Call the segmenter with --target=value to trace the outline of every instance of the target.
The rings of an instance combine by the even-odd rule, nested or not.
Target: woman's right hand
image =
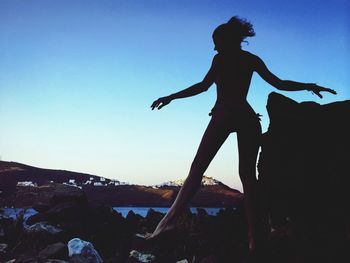
[[[154,101],[151,106],[151,107],[153,111],[156,107],[159,110],[160,109],[171,102],[172,100],[173,99],[169,96],[165,96],[167,97],[162,97]]]

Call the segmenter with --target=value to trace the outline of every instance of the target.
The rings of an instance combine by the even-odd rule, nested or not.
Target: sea
[[[113,209],[119,213],[121,213],[123,217],[126,217],[130,210],[131,212],[131,210],[136,214],[138,214],[142,216],[143,217],[145,217],[150,208],[158,212],[165,213],[167,212],[169,208],[165,207],[114,207]],[[198,207],[190,207],[190,209],[191,213],[196,214],[198,209],[204,209],[207,213],[209,215],[215,216],[222,208],[218,208]]]
[[[0,218],[3,217],[7,217],[15,219],[20,215],[23,215],[24,219],[25,220],[31,216],[37,213],[37,211],[32,208],[28,208],[26,209],[20,208],[6,207],[4,208],[0,208]],[[150,208],[158,212],[165,213],[167,212],[169,208],[163,207],[113,207],[113,211],[114,210],[119,213],[124,217],[126,217],[129,212],[129,211],[133,211],[134,213],[143,216],[141,217],[145,217]],[[215,216],[222,208],[218,208],[198,207],[190,207],[190,209],[191,213],[196,214],[199,208],[200,209],[204,209],[207,213],[209,215]]]

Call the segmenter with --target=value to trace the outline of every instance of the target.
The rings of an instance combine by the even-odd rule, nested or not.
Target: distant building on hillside
[[[28,186],[35,187],[37,186],[37,184],[32,182],[33,181],[21,181],[17,183],[17,186],[26,187],[30,187]]]
[[[94,182],[93,185],[96,186],[104,186],[106,185],[100,182]]]

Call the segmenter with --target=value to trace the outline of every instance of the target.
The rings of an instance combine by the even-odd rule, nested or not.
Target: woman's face
[[[218,35],[214,35],[213,38],[214,46],[214,50],[215,50],[219,53],[225,52],[229,52],[237,49],[238,46],[240,49],[240,41],[238,44],[237,40],[232,39],[234,38],[229,38],[219,37]]]
[[[223,52],[225,50],[225,46],[222,39],[218,37],[215,37],[214,35],[213,39],[214,45],[214,50],[215,50],[219,53]]]

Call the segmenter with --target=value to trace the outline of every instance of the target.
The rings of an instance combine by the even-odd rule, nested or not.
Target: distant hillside
[[[14,206],[18,207],[23,206],[33,205],[35,199],[28,200],[27,196],[34,196],[36,191],[40,186],[52,183],[56,183],[68,185],[75,188],[79,188],[83,190],[91,204],[101,204],[115,206],[153,206],[166,207],[171,205],[175,198],[184,180],[172,181],[153,186],[130,185],[119,181],[93,175],[62,170],[44,169],[26,165],[20,163],[0,161],[0,206]],[[204,177],[199,191],[193,199],[190,205],[195,206],[217,207],[234,206],[241,202],[242,193],[227,186],[219,181],[209,177]]]
[[[89,174],[75,172],[63,170],[45,169],[31,166],[15,162],[10,162],[0,161],[0,191],[7,192],[13,192],[16,188],[17,184],[26,185],[41,185],[46,184],[50,182],[61,183],[69,184],[73,186],[92,185],[122,185],[126,184],[117,180],[113,180],[98,176]]]

